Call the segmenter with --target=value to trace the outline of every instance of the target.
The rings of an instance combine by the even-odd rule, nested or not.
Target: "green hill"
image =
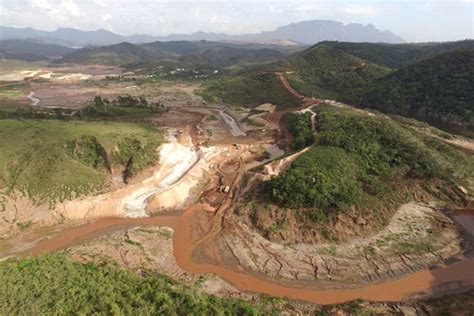
[[[404,126],[390,118],[379,115],[372,116],[350,109],[327,106],[314,107],[318,114],[317,129],[317,145],[295,160],[291,167],[269,183],[274,201],[290,207],[310,207],[339,210],[354,205],[361,208],[370,208],[373,203],[384,203],[386,198],[392,198],[399,186],[403,186],[412,181],[439,183],[448,191],[450,187],[454,192],[454,184],[469,186],[469,180],[474,172],[474,163],[469,155]],[[445,198],[442,189],[438,198]]]
[[[244,63],[261,63],[281,59],[287,50],[276,46],[262,45],[242,45],[212,42],[202,41],[197,42],[179,41],[172,42],[157,42],[138,45],[127,43],[122,43],[110,46],[96,47],[91,47],[78,50],[64,57],[60,62],[86,64],[102,64],[115,65],[142,64],[158,62],[178,62],[181,64],[199,64],[220,66]]]
[[[385,115],[365,113],[353,108],[320,105],[313,108],[317,113],[317,128],[316,145],[294,160],[291,166],[247,195],[249,211],[250,222],[265,234],[276,227],[281,231],[290,232],[291,236],[312,236],[312,232],[324,232],[318,235],[323,239],[341,238],[338,234],[327,229],[328,225],[336,223],[340,217],[364,218],[370,222],[367,227],[383,227],[396,209],[402,205],[412,201],[452,206],[464,206],[468,199],[459,192],[458,186],[466,187],[472,198],[474,176],[474,162],[472,154],[444,141],[442,137],[452,137],[424,124],[399,117],[392,118]],[[276,234],[273,236],[289,236]]]
[[[227,78],[207,83],[203,90],[203,95],[212,96],[229,104],[250,107],[268,102],[273,103],[281,108],[298,105],[298,100],[286,90],[276,77],[275,72],[286,72],[286,76],[291,85],[300,92],[308,96],[313,95],[319,98],[336,98],[345,93],[350,92],[365,85],[371,80],[381,77],[390,72],[390,69],[367,62],[336,48],[322,44],[318,44],[308,49],[295,54],[280,61],[244,70]],[[261,79],[265,77],[266,85]]]
[[[218,103],[221,101],[231,105],[252,108],[264,103],[271,103],[277,105],[278,109],[282,109],[297,106],[300,101],[286,89],[274,73],[263,72],[259,70],[255,70],[251,72],[244,72],[233,76],[229,76],[222,79],[207,82],[200,93],[206,101]]]
[[[399,68],[413,63],[425,58],[431,57],[454,50],[466,48],[474,48],[474,40],[465,40],[461,41],[440,43],[422,43],[396,44],[374,43],[360,43],[338,42],[323,42],[322,44],[344,51],[344,52],[373,63],[391,68]]]
[[[381,111],[415,118],[441,127],[450,129],[462,134],[474,136],[474,49],[461,49],[424,60],[402,68],[385,77],[370,83],[367,87],[363,88],[355,99],[348,99],[359,105],[376,109]]]
[[[322,99],[333,99],[355,105],[373,108],[381,111],[415,118],[466,135],[474,135],[473,102],[473,60],[474,40],[456,42],[419,44],[387,44],[324,42],[315,45],[280,61],[250,69],[245,69],[229,78],[207,83],[203,89],[203,95],[212,96],[231,104],[251,107],[266,102],[287,106],[295,101],[282,88],[278,83],[264,86],[255,79],[262,77],[270,78],[276,72],[285,72],[285,76],[293,87],[302,94]]]
[[[300,92],[306,95],[313,95],[319,98],[336,98],[355,89],[363,86],[372,80],[379,78],[389,73],[391,69],[374,64],[347,53],[340,49],[323,44],[318,44],[308,49],[295,55],[281,65],[285,70],[295,73],[287,75],[289,82]]]
[[[116,123],[84,122],[80,121],[66,122],[51,120],[0,120],[0,197],[15,192],[22,193],[40,204],[56,202],[74,198],[102,188],[106,183],[107,175],[111,169],[126,170],[129,174],[133,174],[158,160],[155,151],[160,142],[160,136],[154,127],[128,123]]]
[[[74,51],[74,49],[57,45],[42,42],[33,40],[23,39],[25,40],[0,40],[0,58],[4,59],[8,59],[28,61],[37,61],[58,58]]]
[[[112,46],[96,47],[89,47],[81,49],[67,55],[59,61],[68,63],[89,64],[121,65],[124,64],[135,63],[145,61],[150,61],[159,57],[159,53],[141,46],[128,43],[120,43]],[[166,57],[165,55],[160,57]]]

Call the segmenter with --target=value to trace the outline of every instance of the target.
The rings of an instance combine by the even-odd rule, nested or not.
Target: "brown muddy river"
[[[181,215],[173,216],[157,216],[145,218],[116,218],[104,219],[63,231],[50,239],[42,242],[24,254],[29,255],[36,255],[51,252],[84,242],[103,234],[136,226],[149,225],[167,226],[174,229],[173,241],[174,253],[178,265],[185,270],[192,273],[214,273],[240,290],[259,293],[322,304],[335,304],[357,299],[375,301],[400,301],[414,294],[423,293],[446,293],[454,288],[461,289],[474,287],[474,258],[469,258],[441,267],[430,270],[426,269],[405,276],[398,279],[347,289],[322,289],[303,287],[298,288],[283,285],[258,277],[247,271],[238,271],[212,264],[194,262],[192,255],[194,248],[198,243],[192,233],[193,213],[198,211],[199,205],[195,205]],[[455,219],[467,223],[465,229],[474,229],[474,209],[453,214]]]

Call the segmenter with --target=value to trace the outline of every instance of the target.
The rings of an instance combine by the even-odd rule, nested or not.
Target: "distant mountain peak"
[[[210,33],[199,31],[189,34],[172,34],[165,36],[155,36],[144,34],[140,34],[129,36],[122,36],[102,28],[95,31],[84,31],[72,28],[59,28],[53,32],[24,28],[0,27],[0,39],[16,39],[39,38],[50,43],[73,46],[102,45],[113,45],[121,42],[140,43],[145,43],[157,41],[197,41],[201,40],[255,43],[272,43],[287,42],[307,44],[313,44],[327,40],[354,42],[372,42],[403,43],[404,39],[389,31],[380,31],[372,24],[349,23],[345,26],[343,22],[328,20],[308,20],[288,24],[271,31],[266,31],[254,34],[230,35],[222,33]]]

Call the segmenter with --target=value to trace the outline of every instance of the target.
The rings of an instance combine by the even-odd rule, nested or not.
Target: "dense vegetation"
[[[172,41],[170,42],[156,42],[137,45],[139,44],[122,43],[109,46],[83,48],[66,55],[60,62],[87,64],[125,65],[135,63],[152,63],[158,60],[161,62],[176,62],[182,65],[187,64],[207,65],[211,64],[215,66],[228,66],[236,64],[260,63],[277,60],[283,57],[286,51],[283,47],[263,45],[242,45],[204,41],[195,42],[183,41]]]
[[[320,209],[325,211],[349,209],[354,206],[359,209],[374,207],[389,199],[399,186],[404,186],[405,181],[413,180],[443,183],[447,192],[456,183],[467,185],[474,169],[474,163],[471,156],[442,143],[415,133],[410,129],[402,126],[390,118],[378,116],[371,116],[348,109],[343,109],[327,106],[318,106],[317,143],[319,144],[296,159],[292,166],[277,177],[269,181],[268,189],[273,201],[284,206]]]
[[[461,41],[440,43],[396,44],[372,43],[329,42],[325,42],[321,43],[357,57],[375,64],[392,68],[399,68],[419,61],[423,59],[459,49],[468,48],[474,48],[474,40],[465,40]]]
[[[0,120],[0,167],[0,193],[8,195],[14,192],[21,192],[39,203],[60,201],[73,198],[100,188],[104,185],[106,171],[114,166],[124,169],[131,175],[157,160],[155,149],[162,140],[154,127],[125,123],[81,122],[75,121],[65,122],[53,120]]]
[[[214,81],[207,84],[204,89],[204,95],[213,96],[233,105],[251,107],[268,102],[275,104],[281,108],[296,104],[296,98],[287,91],[278,80],[274,73],[278,71],[287,71],[286,77],[294,88],[305,95],[313,95],[320,98],[337,98],[342,92],[348,93],[367,84],[370,80],[381,77],[389,72],[388,68],[369,63],[335,48],[323,45],[317,45],[282,61],[265,66],[242,72],[235,76]]]
[[[130,118],[128,119],[149,117],[167,110],[163,104],[155,102],[148,102],[146,98],[142,97],[135,97],[128,95],[122,95],[113,100],[109,100],[100,96],[96,96],[91,104],[79,112],[79,115],[84,118],[102,118],[125,117]]]
[[[297,150],[301,149],[310,145],[314,142],[314,138],[311,124],[311,113],[294,113],[292,112],[287,114],[283,118],[284,122],[286,125],[293,138],[290,146],[293,150]]]
[[[67,259],[64,255],[56,254],[18,261],[0,262],[0,314],[6,315],[137,315],[276,315],[281,314],[284,301],[264,296],[257,302],[247,302],[236,299],[216,297],[194,290],[172,280],[167,277],[151,271],[140,276],[128,271],[122,270],[112,264],[77,263]],[[298,313],[324,315],[337,312],[355,315],[363,315],[384,312],[390,313],[399,308],[393,309],[390,304],[367,303],[358,300],[342,304],[321,306],[316,308],[308,306],[301,311],[296,311],[288,304],[288,314]],[[414,303],[423,305],[424,310],[435,311],[445,314],[454,311],[464,312],[470,305],[471,293]]]
[[[241,300],[220,298],[195,291],[154,272],[148,273],[141,277],[128,271],[122,270],[110,265],[83,264],[70,261],[64,255],[51,255],[19,261],[0,262],[0,315],[38,315],[43,314],[66,315],[91,315],[95,314],[110,315],[254,315],[271,313],[271,309],[266,310],[262,307],[254,306]]]
[[[313,95],[319,98],[338,98],[345,94],[349,93],[355,89],[365,86],[370,81],[381,77],[389,73],[390,69],[369,62],[356,57],[336,48],[322,44],[318,44],[313,47],[303,52],[296,55],[283,64],[283,67],[295,73],[288,75],[288,79],[295,89],[304,94],[309,96]]]
[[[462,134],[474,135],[474,49],[459,50],[428,59],[403,68],[390,75],[372,83],[362,90],[355,102],[361,105],[377,109],[382,111],[416,118],[443,127],[448,127]]]

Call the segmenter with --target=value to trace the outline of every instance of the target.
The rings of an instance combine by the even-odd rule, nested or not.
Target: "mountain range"
[[[0,26],[0,40],[15,39],[34,39],[48,43],[71,47],[93,45],[97,46],[118,44],[122,42],[137,43],[147,43],[157,41],[196,41],[200,40],[274,44],[290,45],[305,44],[312,44],[326,40],[352,42],[373,42],[400,43],[404,41],[401,37],[387,30],[381,31],[371,24],[365,25],[356,23],[344,24],[340,22],[328,20],[313,20],[294,23],[280,27],[272,31],[266,31],[254,34],[232,35],[221,33],[196,32],[191,34],[172,34],[165,36],[154,36],[146,34],[139,34],[128,36],[124,36],[102,29],[95,31],[86,31],[70,28],[60,28],[55,31],[44,31],[31,28],[17,28]]]

